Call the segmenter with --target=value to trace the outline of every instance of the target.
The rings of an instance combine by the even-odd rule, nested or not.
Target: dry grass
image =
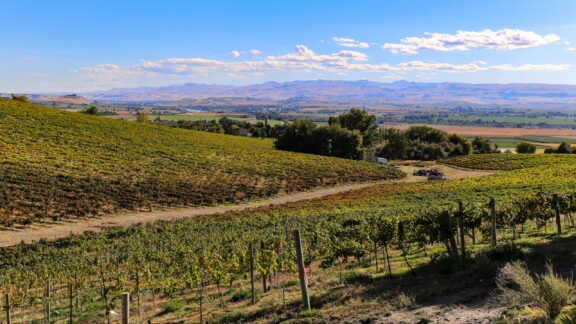
[[[516,304],[527,303],[531,303],[545,311],[549,318],[554,319],[559,315],[563,308],[573,301],[575,289],[573,280],[569,278],[565,279],[556,274],[553,269],[551,264],[547,264],[545,273],[540,275],[532,276],[529,272],[526,265],[520,262],[507,263],[501,270],[496,279],[497,285],[502,292],[501,297],[503,301]]]

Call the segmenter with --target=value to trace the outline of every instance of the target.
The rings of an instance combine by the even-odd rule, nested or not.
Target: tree
[[[520,143],[519,143],[516,148],[516,152],[519,153],[525,154],[530,153],[535,153],[537,147],[536,146],[536,145],[525,141]]]
[[[82,112],[89,115],[99,115],[101,114],[99,110],[96,106],[92,106]]]
[[[479,154],[493,153],[492,144],[492,143],[489,139],[482,137],[478,136],[477,135],[472,142],[472,147],[474,151],[474,153]]]
[[[363,138],[363,146],[366,148],[373,146],[378,139],[378,127],[375,115],[372,115],[362,109],[357,108],[353,108],[348,112],[335,117],[330,117],[328,122],[330,126],[338,125],[343,128],[350,130],[350,131],[359,130]]]
[[[563,154],[567,154],[572,153],[572,149],[571,144],[566,142],[562,142],[559,146],[556,152],[556,153]]]
[[[148,121],[148,117],[146,113],[142,112],[138,112],[136,121],[142,123],[146,123]]]
[[[11,96],[12,100],[22,102],[27,103],[29,102],[29,98],[25,95],[18,95],[12,94]]]
[[[362,159],[364,150],[363,145],[363,138],[359,130],[350,131],[337,125],[325,126],[319,126],[308,120],[298,120],[287,125],[283,133],[279,135],[275,143],[276,148],[282,150],[315,154],[333,156],[356,159]]]
[[[448,157],[458,156],[470,154],[472,145],[466,138],[456,134],[450,135],[443,131],[427,126],[413,126],[405,131],[390,129],[384,130],[383,135],[386,145],[379,150],[378,155],[384,157],[391,159],[402,159],[433,160],[442,159]]]

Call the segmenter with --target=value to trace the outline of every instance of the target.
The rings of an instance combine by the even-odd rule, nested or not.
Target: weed
[[[573,300],[575,289],[572,279],[565,279],[556,274],[552,268],[551,264],[547,264],[545,273],[540,275],[531,276],[524,263],[514,262],[505,265],[500,271],[496,279],[497,284],[502,293],[501,297],[503,301],[510,302],[518,304],[528,302],[532,303],[545,311],[549,318],[554,319],[560,314],[561,310]]]

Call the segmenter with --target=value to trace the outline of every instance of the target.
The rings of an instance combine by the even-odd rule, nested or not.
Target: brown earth
[[[576,130],[570,129],[540,128],[508,128],[492,127],[470,126],[437,125],[436,125],[427,125],[450,133],[455,133],[470,136],[499,136],[504,137],[527,136],[546,136],[569,137],[576,137]],[[417,124],[405,124],[401,123],[399,124],[391,124],[381,125],[381,127],[402,129],[406,129]]]

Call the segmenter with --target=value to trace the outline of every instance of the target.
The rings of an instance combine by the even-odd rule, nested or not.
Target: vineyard
[[[533,241],[548,242],[557,234],[559,223],[562,238],[569,239],[575,232],[572,213],[576,210],[576,168],[567,157],[542,160],[540,166],[503,172],[490,176],[432,183],[391,183],[306,201],[210,217],[105,230],[100,234],[90,233],[50,242],[15,246],[1,250],[0,265],[1,291],[11,297],[13,316],[26,319],[51,317],[53,321],[67,322],[72,310],[72,321],[84,322],[92,320],[104,322],[107,317],[115,321],[114,312],[119,312],[120,293],[126,291],[132,295],[131,311],[136,322],[172,322],[185,321],[232,322],[249,319],[263,322],[318,314],[296,312],[300,308],[296,259],[292,231],[301,230],[306,272],[309,277],[313,308],[336,307],[329,300],[343,297],[338,293],[350,286],[371,287],[377,282],[393,293],[387,295],[396,303],[407,298],[399,288],[412,282],[421,282],[430,295],[430,275],[437,281],[441,273],[470,278],[491,244],[506,249],[509,243]],[[526,156],[526,163],[511,155],[485,155],[474,163],[505,163],[505,158],[511,158],[510,163],[524,166],[531,162],[532,156]],[[255,272],[258,285],[255,306],[250,306],[250,268]],[[422,274],[419,280],[404,280],[414,273]],[[488,257],[497,258],[500,252],[489,252]],[[255,246],[251,263],[249,247]],[[439,270],[424,270],[434,264]]]
[[[39,107],[30,104],[0,99],[0,225],[7,226],[49,220],[92,217],[97,215],[118,213],[124,210],[148,210],[161,206],[201,206],[244,201],[342,183],[383,180],[403,177],[400,171],[363,162],[278,151],[274,150],[272,141],[190,131],[109,119]]]
[[[478,154],[459,157],[445,161],[446,164],[454,166],[472,169],[487,170],[513,170],[533,167],[555,165],[561,165],[574,163],[576,159],[573,155],[567,154],[517,154],[513,155],[509,154]]]

